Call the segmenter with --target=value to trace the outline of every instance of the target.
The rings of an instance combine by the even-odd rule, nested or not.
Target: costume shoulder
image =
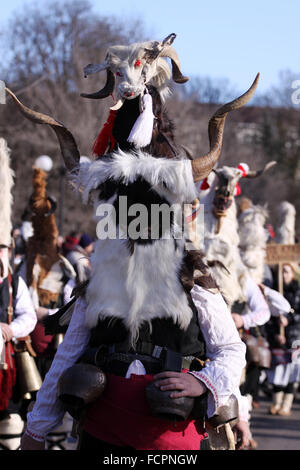
[[[43,320],[43,324],[45,328],[45,335],[52,335],[66,332],[72,317],[73,312],[76,300],[80,297],[84,297],[86,289],[88,285],[89,281],[88,280],[78,285],[73,289],[71,296],[71,300],[66,304],[62,307],[54,314],[46,316]]]

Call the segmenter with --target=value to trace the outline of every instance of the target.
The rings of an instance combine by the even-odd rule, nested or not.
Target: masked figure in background
[[[58,231],[54,214],[56,207],[54,199],[47,194],[47,173],[40,168],[34,166],[33,175],[33,192],[30,199],[29,208],[31,215],[33,234],[28,240],[26,250],[26,261],[21,272],[26,276],[26,280],[32,299],[38,321],[34,330],[31,334],[32,345],[37,355],[36,364],[43,380],[50,367],[59,343],[63,340],[63,335],[46,335],[42,321],[45,317],[54,313],[61,307],[70,300],[72,291],[75,286],[75,272],[71,265],[59,252],[57,244]],[[63,429],[54,431],[59,434],[60,446],[64,447],[61,441]],[[48,448],[52,448],[52,441],[55,440],[54,436],[49,436]]]
[[[4,346],[1,351],[0,368],[0,449],[15,450],[19,448],[21,435],[24,425],[18,410],[18,404],[12,400],[14,390],[14,400],[16,394],[16,388],[22,388],[23,383],[32,380],[26,374],[26,367],[24,361],[32,365],[33,358],[29,355],[28,348],[31,352],[30,342],[28,335],[33,331],[37,320],[28,289],[23,279],[17,275],[12,275],[9,263],[9,252],[11,245],[11,211],[12,197],[11,192],[13,185],[13,172],[9,167],[10,152],[4,139],[0,137],[0,198],[1,202],[0,215],[0,330]]]

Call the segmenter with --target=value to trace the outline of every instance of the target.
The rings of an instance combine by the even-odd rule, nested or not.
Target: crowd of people
[[[297,353],[300,346],[300,286],[296,276],[300,274],[295,264],[286,263],[282,265],[283,287],[283,294],[278,293],[278,270],[265,265],[266,278],[257,291],[249,280],[248,292],[248,317],[244,316],[234,306],[231,314],[235,324],[247,346],[247,363],[240,386],[241,394],[247,397],[249,415],[254,408],[260,407],[260,398],[263,393],[273,400],[269,410],[270,415],[290,416],[293,402],[299,390],[300,376],[300,362]],[[33,236],[32,224],[26,221],[26,230],[23,225],[13,228],[11,249],[9,251],[9,259],[14,296],[14,320],[1,321],[2,339],[4,344],[10,344],[11,340],[30,336],[30,340],[35,356],[35,361],[42,381],[49,370],[57,349],[57,335],[45,335],[43,321],[46,316],[54,314],[62,306],[69,302],[74,288],[88,280],[90,275],[90,259],[94,246],[94,240],[90,235],[73,231],[65,237],[57,236],[57,252],[70,263],[72,268],[62,288],[64,301],[49,306],[39,302],[38,307],[32,309],[33,301],[30,297],[32,290],[27,284],[26,269],[26,247],[29,238]],[[8,393],[4,379],[1,385],[2,402],[1,419],[3,425],[9,416],[12,427],[12,439],[5,431],[6,439],[0,435],[0,444],[2,448],[18,448],[18,439],[14,433],[17,426],[20,439],[23,432],[29,403],[35,398],[37,390],[20,395],[20,390],[14,390],[21,386],[17,378],[13,388],[11,381],[10,399],[4,398],[4,393]],[[67,417],[68,426],[59,427],[57,432],[50,433],[47,443],[49,449],[74,449],[74,438],[70,439],[71,427],[71,416]],[[269,350],[266,363],[256,358],[259,347]],[[245,448],[254,449],[260,444],[250,436],[249,443]],[[9,278],[4,276],[1,286],[2,290]],[[263,338],[268,342],[261,344],[257,343],[257,338]],[[0,253],[2,259],[7,255],[3,246]],[[20,415],[20,420],[16,422],[10,418]],[[252,345],[251,337],[256,339]],[[251,316],[256,320],[251,323]]]

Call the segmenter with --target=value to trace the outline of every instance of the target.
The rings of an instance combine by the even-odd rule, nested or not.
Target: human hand
[[[21,439],[21,450],[45,450],[45,441],[39,441],[35,439],[28,434],[25,431]]]
[[[170,393],[170,398],[191,397],[197,397],[205,393],[207,389],[205,385],[191,374],[187,373],[167,371],[154,375],[155,385],[162,390],[172,390],[172,393]]]
[[[9,325],[5,323],[0,323],[1,333],[2,331],[2,336],[5,342],[10,342],[13,337],[13,332]]]
[[[248,446],[249,446],[250,441],[251,437],[251,434],[248,422],[240,420],[235,426],[234,425],[233,432],[235,437],[236,445],[236,450],[241,450]]]
[[[231,314],[236,327],[238,329],[243,327],[244,323],[242,316],[238,314],[234,313]]]

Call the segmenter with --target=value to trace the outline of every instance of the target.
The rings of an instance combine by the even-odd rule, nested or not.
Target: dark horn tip
[[[174,80],[175,82],[181,84],[186,83],[189,79],[189,77],[183,76],[175,79]]]
[[[81,92],[80,97],[88,98],[91,98],[90,94],[82,93]]]

